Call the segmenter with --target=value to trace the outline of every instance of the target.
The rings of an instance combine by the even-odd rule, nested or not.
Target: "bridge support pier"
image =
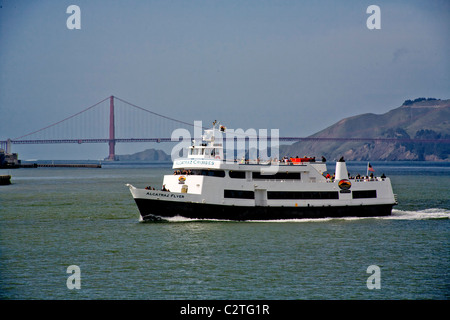
[[[114,161],[116,160],[115,153],[115,134],[114,113],[114,96],[110,96],[110,116],[109,137],[109,153],[108,160],[110,161]]]
[[[6,144],[6,154],[9,154],[13,153],[11,151],[11,140],[12,139],[8,138]]]

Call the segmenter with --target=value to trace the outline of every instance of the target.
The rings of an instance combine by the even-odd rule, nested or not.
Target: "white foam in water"
[[[188,218],[180,216],[176,216],[172,217],[168,217],[163,219],[170,222],[186,222],[195,221],[199,221],[199,219]]]
[[[164,221],[173,222],[188,222],[205,221],[230,221],[232,220],[209,219],[191,218],[189,218],[177,215],[178,216],[163,218]]]
[[[369,217],[350,217],[328,218],[320,218],[314,219],[310,218],[304,219],[291,219],[269,220],[249,220],[245,222],[258,222],[262,223],[273,222],[281,223],[286,222],[324,222],[336,220],[343,220],[350,221],[354,220],[371,219],[414,220],[441,219],[450,219],[450,209],[431,208],[417,211],[406,211],[394,209],[393,208],[391,216]],[[181,216],[174,216],[176,217],[167,218],[163,219],[170,222],[184,222],[207,221],[232,221],[230,220],[204,219],[185,218]]]
[[[392,215],[384,218],[389,219],[397,219],[402,220],[400,219],[412,220],[435,219],[450,219],[450,210],[446,209],[436,208],[431,208],[417,211],[405,211],[394,209],[392,211]]]

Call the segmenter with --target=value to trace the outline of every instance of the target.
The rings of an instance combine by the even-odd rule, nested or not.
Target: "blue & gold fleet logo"
[[[351,182],[347,179],[343,179],[338,182],[339,189],[340,188],[342,190],[349,190],[351,187]]]

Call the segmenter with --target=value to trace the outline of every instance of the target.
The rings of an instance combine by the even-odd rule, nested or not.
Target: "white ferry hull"
[[[272,205],[268,206],[242,205],[230,205],[206,203],[202,200],[200,195],[138,189],[130,185],[128,185],[138,208],[140,215],[142,221],[152,221],[179,216],[187,218],[198,219],[209,219],[242,221],[249,220],[278,220],[339,217],[366,217],[387,216],[391,214],[392,208],[395,203],[380,204],[338,205],[322,204],[318,203],[305,206],[288,206]]]

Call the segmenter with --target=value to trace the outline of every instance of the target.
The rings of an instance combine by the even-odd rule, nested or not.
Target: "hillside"
[[[407,99],[402,106],[380,115],[369,113],[343,119],[335,124],[311,136],[315,138],[384,138],[407,139],[429,139],[446,140],[450,139],[450,100],[443,100],[419,98],[412,101]],[[348,142],[324,140],[325,141],[301,141],[288,146],[281,146],[280,151],[280,156],[287,155],[307,155],[319,157],[323,155],[329,159],[337,159],[343,156],[348,160],[413,160],[450,161],[450,144],[438,141],[432,142],[411,143],[399,140],[398,142],[348,141]]]
[[[166,154],[165,152],[161,150],[152,149],[148,149],[141,152],[136,153],[128,155],[116,155],[117,160],[122,161],[159,161],[164,162],[171,161],[171,156]]]

